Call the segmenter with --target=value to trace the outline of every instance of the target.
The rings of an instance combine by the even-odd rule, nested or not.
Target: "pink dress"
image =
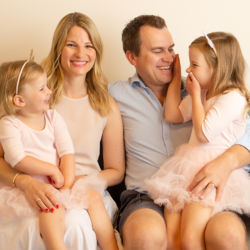
[[[54,110],[48,110],[45,114],[46,125],[44,129],[40,131],[30,128],[14,116],[5,116],[0,121],[0,141],[3,147],[5,160],[13,167],[27,155],[31,156],[58,166],[58,162],[61,157],[66,154],[73,154],[74,152],[73,144],[65,123],[61,116]],[[0,183],[0,223],[9,223],[18,219],[18,217],[22,218],[38,215],[38,213],[28,202],[23,192],[17,188],[6,186]],[[54,194],[61,203],[68,209],[80,209],[88,207],[85,198],[85,191],[91,188],[101,192],[105,189],[105,182],[93,175],[79,180],[74,185],[71,190],[64,190],[61,192],[55,188]],[[33,177],[42,182],[49,183],[49,180],[47,176],[35,175]]]
[[[250,197],[249,193],[250,187],[250,179],[249,175],[245,170],[241,169],[234,170],[231,174],[224,189],[220,202],[215,202],[215,189],[206,199],[202,200],[196,197],[191,197],[188,191],[186,190],[197,172],[207,163],[214,159],[235,143],[238,138],[244,133],[245,127],[244,111],[246,104],[245,99],[238,91],[234,90],[225,94],[216,96],[208,100],[203,101],[206,114],[205,120],[202,125],[202,130],[209,142],[203,144],[198,141],[193,128],[189,142],[180,146],[176,151],[174,155],[167,160],[153,176],[145,181],[145,186],[155,203],[166,206],[169,210],[177,212],[183,209],[185,204],[191,202],[200,202],[205,205],[214,207],[213,214],[223,210],[231,210],[240,213],[250,214]],[[180,104],[180,108],[185,122],[192,118],[192,110],[191,97],[187,96]]]

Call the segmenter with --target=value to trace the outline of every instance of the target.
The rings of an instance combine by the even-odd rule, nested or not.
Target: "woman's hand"
[[[46,183],[40,182],[36,180],[32,177],[28,175],[22,174],[20,174],[16,179],[15,183],[16,183],[17,188],[19,188],[24,192],[27,199],[33,207],[34,207],[39,210],[47,211],[53,211],[54,209],[59,207],[59,202],[56,200],[55,195],[56,190],[55,189],[52,185]]]

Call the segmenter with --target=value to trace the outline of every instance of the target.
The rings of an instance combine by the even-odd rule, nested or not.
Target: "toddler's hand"
[[[59,169],[56,167],[54,170],[52,175],[50,176],[52,183],[51,183],[54,187],[59,188],[63,187],[64,183],[64,177]]]
[[[191,71],[188,75],[187,79],[186,80],[186,88],[189,94],[192,96],[196,94],[200,94],[201,90],[200,85],[198,81],[195,77]]]

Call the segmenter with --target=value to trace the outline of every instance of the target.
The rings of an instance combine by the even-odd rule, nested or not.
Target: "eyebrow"
[[[70,42],[74,43],[78,43],[76,41],[72,40],[66,40],[66,43]],[[89,44],[93,45],[94,44],[90,41],[83,43],[85,44]]]
[[[174,42],[170,47],[169,45],[169,48],[173,48],[175,46]]]
[[[166,48],[162,46],[155,46],[157,47],[152,47],[151,50],[162,49]],[[166,49],[172,49],[175,45],[176,44],[173,44],[171,45]]]

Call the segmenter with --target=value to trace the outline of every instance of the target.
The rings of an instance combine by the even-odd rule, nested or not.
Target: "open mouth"
[[[171,66],[159,66],[158,68],[161,70],[171,70]]]

